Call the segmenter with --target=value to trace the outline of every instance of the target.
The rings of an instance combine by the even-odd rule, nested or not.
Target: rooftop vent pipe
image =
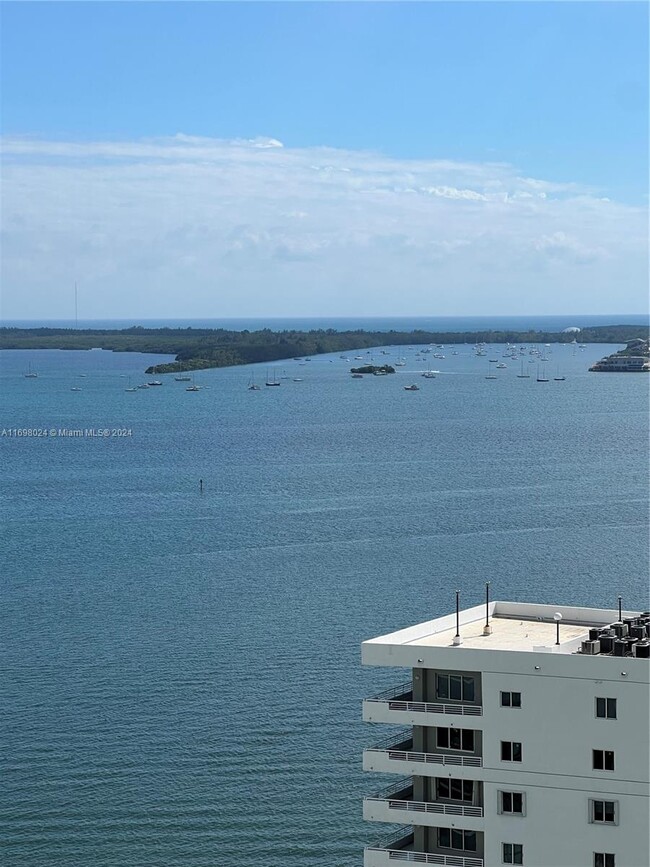
[[[460,623],[460,616],[459,618],[460,610],[459,604],[460,595],[460,591],[456,590],[456,634],[453,639],[453,645],[459,646],[462,642],[459,629]]]
[[[483,636],[489,636],[492,632],[492,628],[489,621],[489,594],[490,582],[486,582],[486,620],[485,625],[483,631]]]

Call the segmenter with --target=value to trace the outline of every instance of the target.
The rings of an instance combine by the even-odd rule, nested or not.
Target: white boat
[[[273,371],[273,379],[269,378],[268,370],[267,373],[266,386],[280,386],[281,384],[279,380],[277,378],[275,371]]]
[[[497,365],[497,369],[506,369],[507,367],[508,366],[504,363],[498,363]]]
[[[198,392],[201,388],[195,384],[191,384],[193,385],[187,387],[186,390],[188,392]]]
[[[28,366],[28,372],[24,373],[24,377],[27,378],[38,378],[38,373],[34,371],[32,371],[31,367],[31,363],[29,363]]]
[[[421,376],[425,378],[435,378],[436,375],[434,371],[430,370],[429,370],[422,372]]]
[[[253,374],[252,373],[248,383],[247,389],[256,391],[261,390],[260,386],[255,383]]]
[[[148,381],[148,386],[162,386],[162,381],[154,380],[149,382]]]
[[[82,389],[79,387],[73,387],[72,386],[71,391],[76,392],[80,392]]]

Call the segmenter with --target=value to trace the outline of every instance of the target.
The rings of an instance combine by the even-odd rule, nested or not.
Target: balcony
[[[439,827],[446,824],[444,817],[452,818],[455,827],[470,830],[482,830],[483,807],[460,803],[434,802],[429,801],[425,802],[413,800],[413,786],[410,778],[400,780],[375,795],[363,799],[363,820],[389,822],[406,821],[420,826]]]
[[[473,755],[461,753],[429,753],[413,751],[413,739],[411,730],[405,730],[363,752],[363,769],[387,773],[396,773],[435,776],[435,768],[427,769],[427,765],[438,766],[449,766],[472,769],[483,767],[482,757]]]
[[[484,863],[482,858],[460,856],[413,851],[413,833],[411,828],[406,826],[373,846],[366,848],[364,852],[364,867],[388,867],[396,862],[406,862],[423,864],[442,865],[446,867],[483,867]]]
[[[413,685],[411,681],[387,690],[373,697],[363,701],[363,721],[382,723],[391,723],[421,725],[432,725],[432,715],[475,716],[482,716],[482,707],[474,704],[417,702],[413,701]]]

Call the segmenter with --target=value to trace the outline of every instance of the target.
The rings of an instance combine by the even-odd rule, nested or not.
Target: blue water
[[[361,822],[361,798],[384,782],[361,772],[361,749],[382,734],[361,723],[360,698],[404,679],[404,672],[361,669],[358,646],[363,639],[450,611],[458,587],[465,606],[479,602],[489,579],[496,598],[604,606],[648,607],[648,377],[590,373],[587,367],[614,347],[589,346],[583,351],[554,345],[547,368],[551,381],[518,378],[519,363],[509,362],[496,382],[484,380],[492,365],[463,346],[431,362],[441,373],[431,381],[418,376],[427,365],[411,348],[396,376],[353,380],[339,355],[277,365],[281,388],[265,388],[266,367],[203,371],[196,378],[202,390],[192,394],[168,375],[162,387],[126,393],[160,357],[102,352],[0,352],[1,429],[118,429],[132,432],[123,437],[0,437],[2,557],[0,728],[0,861],[12,867],[242,867],[359,867],[362,848],[383,830]],[[245,389],[252,370],[263,389]],[[418,393],[403,391],[410,381],[421,385]],[[38,379],[23,378],[30,363]]]
[[[443,332],[502,330],[559,332],[568,327],[590,327],[616,324],[633,325],[648,325],[649,319],[647,312],[642,314],[619,314],[597,315],[590,314],[570,315],[486,316],[414,316],[392,317],[266,318],[246,318],[142,319],[138,318],[103,320],[91,319],[75,320],[8,320],[0,322],[0,326],[21,328],[38,327],[119,329],[137,326],[152,328],[224,328],[232,330],[256,330],[267,328],[274,330],[290,330],[333,329],[340,331],[363,329],[373,331],[406,331],[419,330]]]

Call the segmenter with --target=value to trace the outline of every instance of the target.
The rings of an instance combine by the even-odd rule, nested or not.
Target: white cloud
[[[647,232],[645,211],[618,203],[577,185],[524,177],[508,164],[394,159],[380,154],[328,148],[292,148],[272,138],[225,141],[179,134],[168,138],[132,141],[69,142],[17,137],[3,141],[3,317],[69,317],[71,284],[80,281],[83,316],[170,316],[502,313],[639,310],[646,305]]]

